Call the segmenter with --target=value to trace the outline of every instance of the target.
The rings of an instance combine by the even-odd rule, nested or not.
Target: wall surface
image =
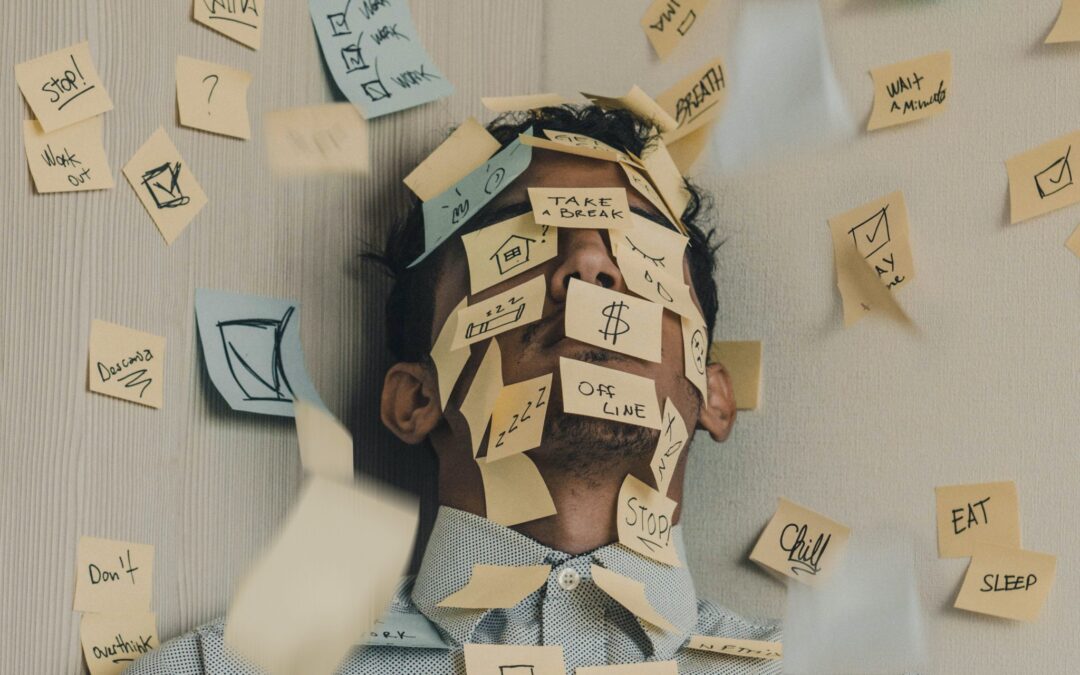
[[[487,119],[478,97],[548,90],[620,93],[636,82],[654,95],[711,56],[726,56],[743,0],[714,0],[695,39],[660,64],[636,24],[648,0],[412,0],[423,41],[457,90],[446,100],[372,122],[371,175],[355,178],[274,179],[264,162],[259,119],[263,111],[332,100],[303,0],[275,1],[266,19],[264,48],[255,53],[190,21],[190,1],[11,0],[0,4],[1,108],[0,205],[0,574],[0,673],[77,673],[83,669],[72,602],[76,542],[84,533],[156,545],[154,607],[163,639],[223,613],[235,581],[278,526],[298,486],[299,468],[293,422],[232,412],[211,387],[196,344],[193,289],[206,287],[294,298],[302,303],[302,337],[312,378],[328,405],[355,431],[360,467],[418,492],[430,485],[430,463],[389,442],[370,414],[381,376],[380,300],[386,283],[357,260],[406,204],[400,178],[455,124],[471,113]],[[869,68],[951,48],[955,80],[949,110],[934,120],[858,137],[844,147],[734,174],[697,176],[717,196],[721,248],[718,339],[761,339],[765,348],[763,405],[741,416],[731,440],[719,446],[700,435],[692,452],[685,520],[691,562],[702,593],[747,614],[782,616],[785,590],[744,559],[781,494],[866,532],[890,527],[912,538],[936,673],[1077,672],[1079,599],[1071,574],[1080,541],[1067,523],[1077,510],[1075,440],[1080,437],[1080,417],[1070,412],[1080,391],[1080,306],[1076,301],[1080,264],[1061,244],[1080,218],[1076,206],[1010,227],[1003,159],[1080,126],[1080,45],[1042,46],[1059,0],[825,0],[826,30],[837,75],[860,126],[871,108]],[[936,559],[933,486],[1001,479],[1019,483],[1024,547],[1059,554],[1058,582],[1038,624],[1027,625],[982,618],[950,609],[967,561]],[[11,65],[87,38],[116,107],[105,121],[105,144],[118,185],[107,192],[35,196],[22,150],[21,123],[29,114],[14,83]],[[896,189],[905,192],[918,277],[900,298],[921,330],[917,337],[875,320],[842,330],[826,218]],[[86,392],[87,336],[91,319],[109,320],[167,337],[165,408],[156,411]],[[183,236],[166,247],[119,170],[157,126],[164,124],[211,199]],[[253,139],[245,143],[176,126],[173,67],[178,53],[252,71]]]

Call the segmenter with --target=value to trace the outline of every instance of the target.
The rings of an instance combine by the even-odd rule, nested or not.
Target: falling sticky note
[[[262,119],[268,162],[275,173],[282,175],[337,173],[364,173],[369,168],[369,148],[367,123],[353,105],[346,103],[331,103],[321,105],[301,107],[265,112]]]
[[[1075,131],[1006,160],[1006,167],[1009,181],[1010,221],[1016,223],[1075,203],[1080,200],[1080,190],[1074,182],[1070,160],[1072,147],[1080,145],[1080,131]]]
[[[698,635],[692,635],[686,645],[687,649],[697,650],[742,657],[769,660],[778,660],[783,658],[782,644],[778,642]]]
[[[1080,226],[1077,226],[1067,240],[1066,239],[1065,245],[1072,253],[1078,257],[1080,257]]]
[[[591,100],[595,105],[609,109],[623,109],[631,112],[641,119],[648,121],[662,132],[672,131],[679,125],[674,117],[638,86],[634,85],[628,93],[620,97],[612,97],[590,94],[582,92],[582,95]]]
[[[370,119],[433,101],[451,94],[454,88],[437,68],[425,49],[414,24],[407,0],[387,0],[356,2],[345,0],[308,0],[309,10],[325,62],[341,92]]]
[[[537,225],[531,211],[517,216],[463,235],[462,242],[466,253],[470,279],[470,293],[475,294],[551,259],[558,254],[558,230],[548,225]]]
[[[37,192],[42,193],[111,189],[115,184],[105,151],[102,137],[103,117],[97,116],[46,134],[36,120],[24,120],[23,125],[24,146],[29,167]]]
[[[663,409],[660,433],[650,466],[658,492],[662,495],[667,494],[680,456],[688,441],[689,437],[685,422],[672,400],[667,398]]]
[[[15,78],[20,89],[44,132],[48,133],[113,109],[113,104],[97,71],[90,53],[88,42],[84,41],[15,66]]]
[[[528,192],[534,218],[537,223],[561,227],[596,229],[617,229],[629,225],[629,207],[625,188],[537,188],[529,187]]]
[[[750,559],[765,567],[802,583],[814,585],[824,578],[837,566],[849,539],[851,529],[811,510],[779,497],[777,510],[763,531],[750,555]]]
[[[538,275],[502,293],[472,304],[458,312],[457,324],[452,348],[457,349],[520,327],[537,320],[541,317],[547,292],[546,278],[542,275]]]
[[[485,514],[487,519],[508,527],[556,514],[557,510],[542,475],[527,454],[519,453],[494,462],[478,461],[484,488]]]
[[[74,611],[120,613],[149,611],[153,587],[154,547],[150,545],[83,536],[78,543],[75,593],[73,607]]]
[[[1080,0],[1061,0],[1061,8],[1058,18],[1044,42],[1048,44],[1053,43],[1080,41]]]
[[[491,462],[538,447],[541,441],[551,394],[552,373],[505,386],[499,394],[492,411],[491,433],[487,447],[486,461]]]
[[[656,97],[656,101],[675,121],[682,136],[711,124],[718,118],[723,108],[727,93],[724,67],[721,58],[715,58],[691,72],[668,89]]]
[[[193,16],[196,21],[256,51],[261,47],[264,0],[193,0]]]
[[[469,117],[452,132],[447,138],[404,178],[404,182],[423,202],[438,196],[453,186],[489,159],[500,149],[500,143],[473,117]]]
[[[654,381],[645,377],[560,356],[560,371],[564,412],[593,417],[656,429],[660,428],[660,413]]]
[[[672,532],[674,525],[673,514],[678,505],[675,501],[660,493],[632,475],[627,475],[624,479],[618,497],[616,516],[619,540],[621,544],[642,555],[672,566],[681,566]]]
[[[975,544],[969,566],[954,606],[960,609],[1011,619],[1031,622],[1036,620],[1049,594],[1056,575],[1056,556],[988,543],[980,542]]]
[[[431,351],[431,357],[436,367],[441,409],[445,411],[447,403],[459,376],[470,356],[470,349],[463,347],[456,350],[451,348],[455,333],[459,314],[461,310],[467,306],[467,296],[460,301],[447,318],[439,332]]]
[[[693,29],[709,0],[653,0],[640,20],[640,24],[657,55],[662,59],[672,52]]]
[[[940,114],[946,109],[952,74],[951,53],[946,51],[870,70],[874,85],[874,101],[867,129],[870,131],[922,119]]]
[[[307,472],[328,478],[348,482],[354,480],[353,440],[349,431],[320,404],[297,399],[294,404],[295,410],[294,414],[302,465]]]
[[[180,125],[243,139],[250,139],[250,126],[247,108],[247,91],[252,78],[248,72],[215,63],[178,55],[176,66],[176,86]]]
[[[722,364],[731,379],[737,410],[754,410],[759,406],[762,365],[762,343],[758,341],[724,341],[713,343],[710,348],[709,362]]]
[[[652,661],[633,664],[622,664],[598,666],[583,666],[575,669],[574,675],[678,675],[678,665],[676,661]]]
[[[639,581],[593,564],[590,572],[592,579],[598,587],[637,617],[664,631],[674,632],[678,629],[657,611],[647,597],[645,586]]]
[[[359,637],[365,635],[390,602],[411,553],[419,512],[415,500],[365,482],[349,483],[310,476],[275,540],[240,582],[229,607],[224,634],[225,645],[273,675],[330,675]]]
[[[136,660],[159,646],[155,614],[148,612],[127,613],[85,613],[80,620],[80,638],[90,675],[119,675]]]
[[[982,542],[995,544],[1019,549],[1021,542],[1018,495],[1015,483],[1011,481],[989,483],[945,486],[935,487],[939,558],[970,557],[977,543]]]
[[[501,352],[497,340],[490,340],[480,365],[477,369],[467,392],[460,406],[460,412],[466,421],[470,432],[473,455],[475,457],[478,451],[503,385]]]
[[[507,96],[497,97],[482,97],[481,101],[485,108],[493,112],[499,113],[532,110],[547,107],[556,107],[569,103],[565,98],[556,93],[543,93],[537,94]]]
[[[128,162],[123,171],[140,201],[144,206],[168,244],[172,243],[206,204],[208,200],[200,185],[163,128],[159,127]]]
[[[576,278],[571,278],[566,294],[565,309],[565,333],[569,338],[645,360],[660,363],[661,357],[663,305],[605,288]]]
[[[477,609],[512,608],[544,584],[551,570],[551,565],[547,564],[524,566],[510,566],[474,564],[467,585],[443,599],[436,606],[454,608]]]
[[[299,304],[292,301],[204,289],[195,289],[195,310],[203,356],[211,382],[233,410],[289,417],[294,416],[294,401],[300,399],[321,405],[321,400],[306,371],[300,339]]]
[[[708,326],[699,314],[691,317],[681,316],[681,325],[683,341],[684,371],[685,376],[699,390],[703,401],[708,401],[707,351],[709,343]]]
[[[534,646],[490,644],[477,644],[465,643],[464,648],[465,667],[467,675],[566,675],[562,647],[557,645]]]
[[[94,320],[91,324],[89,339],[89,362],[88,383],[91,391],[161,409],[163,402],[164,380],[165,338],[104,321]]]

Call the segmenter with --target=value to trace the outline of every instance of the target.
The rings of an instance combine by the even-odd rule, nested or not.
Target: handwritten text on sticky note
[[[347,103],[331,103],[322,105],[301,107],[265,112],[262,121],[269,164],[275,173],[285,175],[332,173],[363,173],[369,169],[369,149],[367,123],[355,108]]]
[[[776,512],[762,533],[750,555],[750,559],[785,576],[813,586],[836,567],[850,536],[849,528],[788,500],[780,498]]]
[[[193,16],[196,21],[232,39],[257,51],[261,46],[264,0],[193,0]]]
[[[629,209],[625,188],[535,188],[529,187],[528,192],[536,223],[564,227],[606,229],[616,229],[629,226]]]
[[[74,610],[86,612],[144,612],[149,610],[153,586],[154,547],[150,545],[83,536],[79,540],[77,556]]]
[[[118,675],[139,658],[159,646],[155,614],[147,612],[128,613],[85,613],[80,622],[80,636],[86,661],[91,675]]]
[[[992,483],[944,486],[936,488],[937,521],[939,557],[946,558],[970,556],[977,541],[1018,548],[1021,542],[1017,486],[1011,481]]]
[[[674,512],[678,505],[675,501],[658,492],[632,475],[626,475],[619,493],[617,513],[617,528],[621,544],[645,556],[669,565],[680,566],[678,554],[672,535],[674,524]]]
[[[1026,621],[1036,620],[1049,594],[1056,575],[1056,556],[1005,546],[979,542],[973,548],[970,564],[954,606],[961,609],[1012,619]]]
[[[111,110],[113,105],[91,57],[88,41],[15,65],[15,76],[19,87],[45,132],[50,132]]]
[[[874,83],[874,102],[867,130],[879,129],[930,117],[942,113],[946,108],[952,73],[950,52],[941,52],[915,59],[875,69],[870,72]]]
[[[157,408],[162,407],[164,386],[165,338],[104,321],[94,320],[91,325],[89,341],[89,387],[91,391]]]
[[[41,193],[110,189],[115,185],[103,144],[102,132],[103,117],[97,116],[49,133],[44,132],[36,120],[26,120],[23,124],[25,149],[28,163],[37,191]]]
[[[505,386],[499,394],[492,412],[491,432],[487,448],[487,461],[495,461],[510,455],[536,448],[540,445],[551,393],[552,375],[550,373],[539,377]]]
[[[660,428],[660,412],[653,380],[641,376],[560,356],[560,370],[564,410],[568,413],[588,416],[656,429]]]
[[[663,60],[692,30],[709,0],[653,0],[640,20],[640,24],[651,44],[659,57]]]

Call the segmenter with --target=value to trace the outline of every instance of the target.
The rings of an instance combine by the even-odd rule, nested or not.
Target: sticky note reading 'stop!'
[[[47,133],[113,109],[113,105],[91,57],[88,42],[83,42],[15,66],[15,76],[19,87],[38,120],[43,130]]]
[[[567,227],[591,229],[621,229],[630,226],[630,212],[625,188],[535,188],[529,187],[528,192],[535,220],[539,224],[545,224],[560,227]]]

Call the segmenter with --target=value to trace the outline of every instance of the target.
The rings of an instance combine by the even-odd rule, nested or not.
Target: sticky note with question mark
[[[251,73],[210,62],[178,55],[176,68],[177,98],[181,125],[243,139],[250,139],[250,126],[247,108],[247,92],[251,79]]]

